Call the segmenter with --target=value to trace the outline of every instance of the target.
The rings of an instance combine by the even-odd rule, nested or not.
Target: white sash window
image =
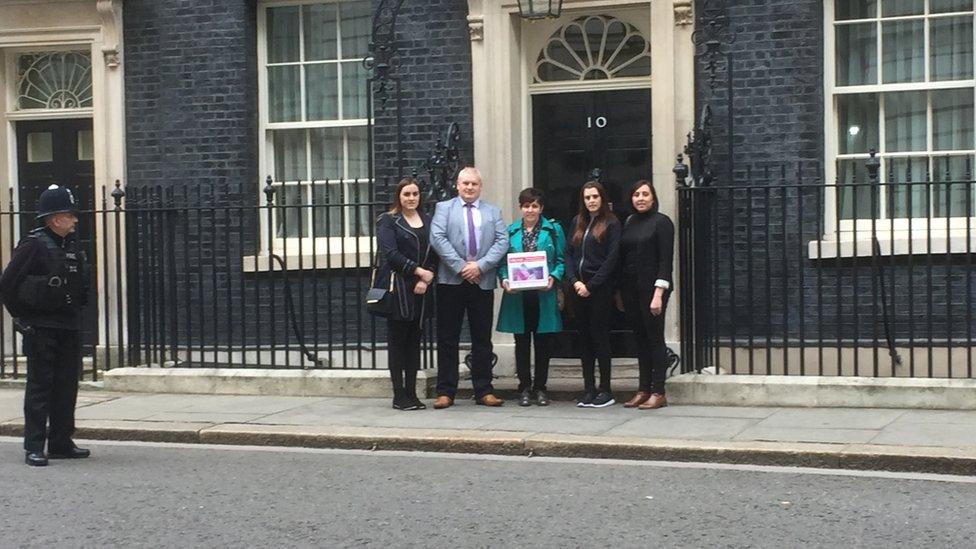
[[[296,207],[275,211],[275,237],[289,239],[316,237],[353,237],[368,234],[370,221],[368,207],[348,207],[343,204],[369,202],[367,130],[368,120],[366,89],[368,73],[362,62],[368,53],[373,11],[370,0],[335,0],[308,2],[268,2],[258,5],[258,40],[261,173],[260,192],[269,173],[278,192],[278,203]],[[262,205],[265,195],[259,194]]]
[[[869,225],[880,226],[890,232],[943,228],[947,230],[965,228],[976,210],[976,191],[973,187],[976,118],[974,114],[974,23],[973,0],[826,0],[826,84],[827,181],[840,184],[827,193],[825,217],[827,230],[852,231],[870,230]],[[892,184],[870,187],[865,162],[873,148],[881,159],[881,181]]]

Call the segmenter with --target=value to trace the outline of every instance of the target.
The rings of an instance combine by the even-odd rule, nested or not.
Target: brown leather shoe
[[[667,400],[665,395],[658,393],[653,393],[645,403],[638,406],[639,409],[644,410],[655,409],[662,408],[667,406]]]
[[[644,403],[651,397],[651,393],[643,391],[638,391],[633,398],[622,405],[626,408],[635,408]]]
[[[492,407],[496,407],[504,405],[504,400],[499,398],[492,394],[487,394],[477,400],[477,404]]]
[[[454,399],[448,396],[444,395],[438,395],[433,405],[433,409],[445,409],[450,407],[454,404]]]

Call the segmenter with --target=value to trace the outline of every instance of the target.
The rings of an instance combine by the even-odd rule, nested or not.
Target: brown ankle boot
[[[651,393],[643,391],[638,391],[633,398],[626,402],[623,406],[626,408],[635,408],[643,404],[651,397]]]
[[[649,396],[650,397],[645,403],[638,406],[639,409],[644,410],[655,409],[662,408],[667,406],[667,400],[665,394],[655,393]]]

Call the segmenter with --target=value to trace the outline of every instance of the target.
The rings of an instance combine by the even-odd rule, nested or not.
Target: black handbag
[[[378,267],[379,252],[377,252],[373,262],[370,286],[366,294],[365,303],[367,312],[376,316],[383,317],[389,317],[393,316],[396,306],[396,299],[394,295],[395,273],[391,269],[389,284],[382,287],[376,287],[376,278]]]

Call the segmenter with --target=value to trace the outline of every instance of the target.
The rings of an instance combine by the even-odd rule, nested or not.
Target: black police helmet
[[[36,217],[39,220],[49,215],[60,213],[73,213],[77,214],[77,209],[74,198],[69,189],[56,185],[52,185],[42,192],[38,200],[38,211]]]

